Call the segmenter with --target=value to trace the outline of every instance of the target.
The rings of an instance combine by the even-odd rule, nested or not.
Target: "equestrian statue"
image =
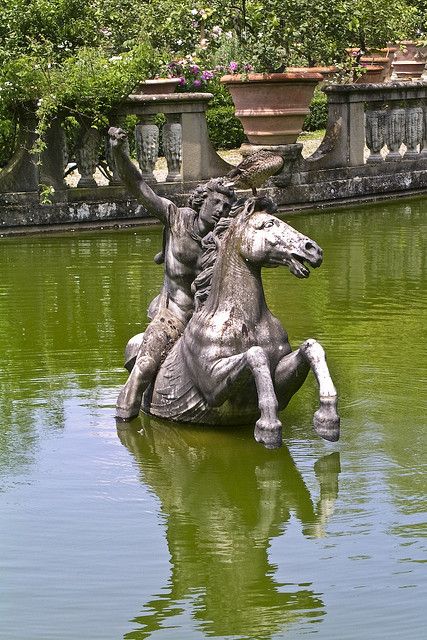
[[[314,430],[324,439],[335,442],[339,437],[340,420],[337,411],[337,393],[329,372],[323,348],[315,339],[307,339],[293,352],[286,331],[267,308],[261,276],[262,267],[286,267],[297,278],[308,278],[311,268],[319,267],[323,258],[322,250],[315,242],[275,216],[276,206],[268,197],[257,197],[238,200],[226,180],[216,179],[198,187],[190,198],[190,208],[179,209],[171,202],[154,194],[128,156],[124,148],[125,134],[119,129],[110,129],[111,144],[119,172],[126,186],[147,209],[165,224],[164,250],[165,278],[162,293],[150,306],[149,315],[152,319],[146,331],[130,340],[126,349],[126,366],[131,374],[119,395],[116,415],[119,420],[131,420],[142,408],[145,413],[173,421],[224,426],[255,423],[254,439],[270,448],[281,446],[282,426],[278,415],[302,385],[311,368],[319,386],[319,406],[313,417]],[[202,205],[197,204],[197,194],[201,194]]]

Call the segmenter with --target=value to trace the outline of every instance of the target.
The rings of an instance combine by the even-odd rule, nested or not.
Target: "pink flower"
[[[203,71],[201,77],[203,81],[211,80],[214,76],[213,72],[208,70],[204,70],[206,71]]]
[[[233,73],[235,73],[238,69],[239,64],[235,61],[231,61],[229,64],[229,70]]]
[[[197,79],[195,79],[193,83],[196,88],[200,87],[202,83],[201,80]]]
[[[181,86],[185,85],[186,82],[185,77],[181,76],[179,79],[179,85]]]

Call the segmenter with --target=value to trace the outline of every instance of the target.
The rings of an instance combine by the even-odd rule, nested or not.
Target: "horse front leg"
[[[258,405],[260,416],[255,425],[254,436],[257,441],[263,444],[268,448],[275,448],[282,445],[282,426],[278,416],[278,404],[273,383],[268,359],[264,350],[258,346],[253,346],[243,353],[219,360],[213,367],[210,373],[210,380],[209,391],[202,392],[210,406],[219,406],[226,400],[230,393],[230,386],[238,380],[245,370],[249,370],[253,375],[258,396]]]
[[[323,347],[315,339],[307,339],[298,349],[282,358],[278,364],[275,373],[275,387],[281,410],[287,405],[291,398],[302,385],[306,378],[310,369],[313,371],[319,387],[319,408],[313,416],[313,425],[316,432],[323,438],[329,441],[338,441],[340,431],[340,419],[337,412],[337,393],[329,372]]]

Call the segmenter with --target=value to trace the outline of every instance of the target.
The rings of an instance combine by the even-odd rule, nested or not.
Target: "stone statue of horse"
[[[184,332],[167,356],[160,368],[153,384],[144,395],[143,408],[146,413],[174,421],[221,425],[245,424],[255,422],[255,439],[270,448],[280,446],[282,439],[278,411],[284,408],[312,370],[319,386],[320,403],[313,419],[315,431],[329,441],[338,441],[340,420],[337,411],[337,394],[328,369],[323,348],[315,339],[308,339],[292,352],[286,331],[266,306],[260,268],[286,266],[297,278],[308,278],[310,266],[315,268],[321,265],[323,255],[319,245],[275,216],[275,205],[268,198],[258,197],[249,199],[235,208],[230,217],[220,220],[215,229],[204,240],[203,270],[195,280],[195,311]]]

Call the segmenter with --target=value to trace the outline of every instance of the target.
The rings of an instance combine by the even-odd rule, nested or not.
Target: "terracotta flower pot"
[[[227,86],[232,96],[236,111],[236,116],[241,122],[249,141],[254,144],[265,145],[278,145],[295,143],[302,129],[304,120],[309,111],[310,102],[316,86],[323,78],[321,74],[308,70],[303,72],[293,72],[268,74],[228,75],[221,78],[221,82]]]
[[[373,66],[381,67],[383,71],[381,75],[381,79],[376,81],[382,82],[389,78],[391,74],[391,59],[387,56],[364,56],[360,58],[360,65],[366,68]]]
[[[386,47],[378,50],[379,55],[388,57],[392,60],[393,60],[395,52],[397,51],[398,47],[397,45],[393,45],[391,44]],[[374,53],[370,49],[369,53]]]
[[[310,67],[310,72],[316,73],[320,73],[324,80],[329,79],[335,75],[340,69],[336,66],[318,66],[314,67]],[[287,72],[298,73],[305,73],[307,70],[307,68],[301,67],[287,67]]]
[[[361,49],[360,48],[355,46],[356,47],[351,47],[345,48],[345,51],[349,57],[354,58],[355,58],[361,53]]]
[[[179,83],[179,78],[159,78],[153,79],[146,80],[137,85],[133,92],[134,94],[145,95],[153,95],[170,94],[174,92]]]
[[[394,60],[397,61],[405,60],[406,61],[412,60],[425,61],[425,56],[423,52],[423,47],[412,41],[407,40],[399,42],[394,55]]]
[[[424,72],[425,68],[425,61],[405,60],[400,60],[398,61],[394,61],[392,66],[393,70],[396,75],[398,80],[410,80],[414,79],[421,78]]]
[[[402,41],[395,52],[392,64],[393,71],[399,80],[410,80],[422,77],[425,68],[426,60],[426,54],[422,47],[411,41]]]
[[[364,70],[363,74],[353,81],[357,84],[364,84],[379,83],[383,82],[384,77],[383,76],[384,71],[382,66],[372,65],[363,65]]]

